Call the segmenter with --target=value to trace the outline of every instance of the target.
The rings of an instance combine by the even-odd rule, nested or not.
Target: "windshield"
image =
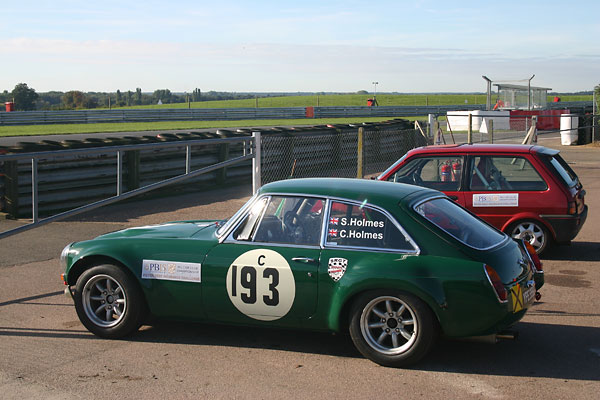
[[[444,231],[463,243],[471,247],[482,250],[491,248],[499,244],[506,239],[506,235],[497,230],[479,219],[452,201],[446,198],[436,198],[425,201],[416,206],[415,210],[426,219]]]
[[[216,232],[217,236],[221,236],[223,233],[227,231],[232,223],[237,220],[240,215],[249,207],[251,206],[254,201],[255,201],[257,196],[256,195],[252,197],[237,211],[237,212],[222,225],[220,227]]]

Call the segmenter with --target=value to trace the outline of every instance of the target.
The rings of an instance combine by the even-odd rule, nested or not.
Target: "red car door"
[[[550,195],[547,182],[534,166],[535,160],[531,159],[528,154],[510,155],[483,154],[469,156],[468,168],[464,176],[464,206],[477,215],[499,229],[505,230],[508,224],[515,221],[528,219],[539,220],[541,215],[550,210],[543,209],[545,204],[553,204],[546,199]]]

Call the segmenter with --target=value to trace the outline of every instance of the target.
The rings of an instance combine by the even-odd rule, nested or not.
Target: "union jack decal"
[[[333,237],[337,237],[338,233],[338,230],[336,229],[329,229],[328,233],[329,235],[329,236]]]
[[[338,225],[339,221],[339,218],[337,217],[330,217],[329,224],[336,225]]]

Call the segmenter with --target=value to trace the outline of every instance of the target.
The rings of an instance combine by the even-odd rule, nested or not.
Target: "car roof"
[[[267,184],[260,189],[259,193],[264,194],[274,193],[283,194],[301,194],[332,197],[358,201],[362,202],[365,201],[372,204],[390,207],[408,196],[418,192],[422,192],[422,194],[438,195],[442,194],[437,191],[419,186],[373,180],[361,179],[339,178],[303,178],[301,179],[291,179],[279,181]]]
[[[538,153],[553,155],[558,154],[559,151],[541,146],[533,145],[507,144],[453,144],[449,145],[439,145],[425,146],[414,149],[408,152],[410,155],[434,152],[438,154],[453,153],[508,153],[515,154]]]

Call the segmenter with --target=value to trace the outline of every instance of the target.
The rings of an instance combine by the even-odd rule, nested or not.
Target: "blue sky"
[[[327,91],[352,92],[363,89],[371,91],[377,80],[377,91],[418,92],[458,92],[485,91],[484,74],[495,81],[522,80],[535,74],[532,85],[553,88],[556,92],[590,90],[600,82],[600,2],[596,0],[573,3],[562,1],[390,1],[311,1],[217,1],[60,1],[9,1],[0,5],[0,90],[11,90],[17,83],[24,82],[39,92],[54,90],[111,91],[167,89],[184,92],[199,88],[203,91]]]

